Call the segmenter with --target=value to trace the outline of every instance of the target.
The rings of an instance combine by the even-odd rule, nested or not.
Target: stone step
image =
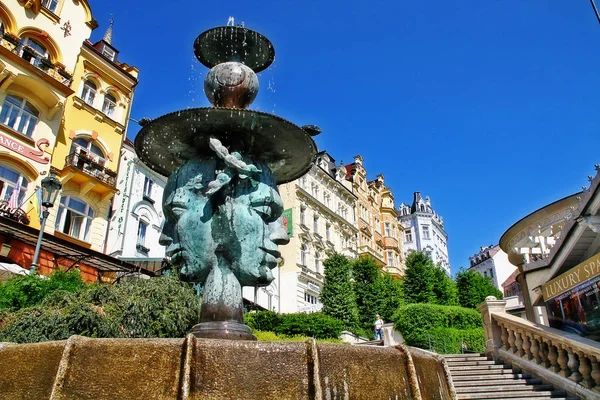
[[[444,357],[444,358],[449,364],[451,363],[469,361],[488,361],[489,359],[490,358],[484,356],[481,356],[477,357],[451,357],[453,358]]]
[[[505,370],[492,374],[482,374],[478,373],[475,375],[466,374],[464,375],[458,375],[452,374],[452,381],[477,381],[500,380],[514,380],[527,379],[531,378],[531,375],[527,373],[518,374],[516,373],[504,373]]]
[[[371,340],[373,341],[368,341],[357,343],[355,343],[355,345],[370,346],[384,346],[384,344],[383,340]]]
[[[484,376],[507,375],[513,375],[516,373],[512,369],[508,368],[502,369],[470,369],[467,367],[458,367],[465,369],[450,370],[452,377],[463,376]]]
[[[481,380],[457,380],[453,379],[455,388],[462,387],[479,387],[500,386],[513,385],[517,386],[519,385],[524,386],[531,385],[542,384],[542,380],[537,378],[531,379],[508,379],[503,379]]]
[[[485,357],[485,354],[477,353],[465,353],[463,354],[447,354],[442,357],[447,358],[467,357]]]
[[[491,393],[500,392],[504,394],[512,391],[527,392],[553,391],[553,385],[544,384],[536,385],[518,384],[516,385],[498,385],[494,387],[485,386],[481,387],[461,387],[455,388],[457,393]]]
[[[501,370],[505,368],[506,368],[506,366],[502,364],[492,364],[490,365],[484,365],[462,366],[453,366],[449,365],[449,369],[451,372],[456,371],[464,371],[468,370],[472,371],[487,370]]]
[[[483,360],[479,361],[464,361],[448,363],[448,367],[468,366],[492,365],[504,365],[502,364],[504,363],[491,360]]]
[[[493,397],[499,395],[495,394],[491,394],[492,397],[488,397],[484,395],[480,397],[469,397],[469,398],[458,396],[458,400],[507,400],[507,396],[505,397],[501,395],[498,397]],[[580,400],[575,397],[560,397],[536,396],[531,397],[526,397],[527,400]],[[508,398],[509,399],[513,400],[515,398]]]
[[[529,399],[534,398],[545,399],[557,397],[566,397],[566,393],[563,391],[519,391],[489,392],[483,393],[462,393],[458,396],[459,400],[468,399],[487,399],[485,400],[494,399]]]

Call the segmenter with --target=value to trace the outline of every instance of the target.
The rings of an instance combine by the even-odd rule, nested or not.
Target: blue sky
[[[120,60],[140,68],[140,81],[135,95],[132,118],[155,117],[175,110],[209,105],[201,89],[207,69],[194,60],[192,49],[193,40],[204,30],[226,24],[228,15],[270,38],[276,49],[276,62],[259,76],[261,89],[252,108],[273,112],[300,125],[317,123],[324,131],[317,139],[318,148],[328,150],[336,160],[350,163],[356,154],[362,154],[370,179],[382,172],[398,203],[411,201],[414,190],[430,196],[434,207],[445,219],[452,270],[456,272],[480,246],[496,243],[509,226],[537,208],[580,190],[600,159],[599,113],[600,79],[596,70],[600,62],[600,27],[588,0],[453,1],[351,1],[285,0],[199,2],[193,1],[90,0],[92,11],[101,26],[93,33],[92,40],[101,39],[111,14],[115,17],[113,43],[120,51]],[[131,123],[128,136],[133,139],[139,128]]]

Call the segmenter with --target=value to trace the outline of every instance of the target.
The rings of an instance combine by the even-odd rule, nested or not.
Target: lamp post
[[[40,230],[34,255],[33,261],[30,268],[30,274],[35,273],[40,252],[42,239],[47,218],[49,214],[48,208],[53,207],[59,192],[62,188],[62,184],[53,171],[41,181],[42,194],[42,217]]]

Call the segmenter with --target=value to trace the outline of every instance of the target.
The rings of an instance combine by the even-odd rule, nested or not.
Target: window
[[[27,179],[23,176],[17,171],[9,167],[0,165],[0,200],[9,201],[10,198],[14,190],[19,186],[19,194],[18,201],[19,205],[21,204],[27,191],[28,183]]]
[[[142,249],[146,249],[145,244],[146,233],[148,225],[149,224],[144,221],[140,220],[139,222],[137,236],[137,246],[139,250],[140,246]]]
[[[313,197],[317,199],[319,198],[319,187],[315,184],[313,184],[311,188],[311,192]]]
[[[330,224],[326,224],[326,239],[327,241],[331,241],[331,226]]]
[[[489,270],[490,276],[491,278],[495,278],[494,277],[493,269],[491,269]]]
[[[318,302],[318,297],[306,292],[304,294],[305,303],[310,304],[317,304]]]
[[[375,231],[379,233],[381,232],[381,230],[380,221],[378,217],[375,217],[375,222],[374,227],[375,225]]]
[[[144,191],[143,193],[144,197],[152,198],[151,197],[153,183],[153,181],[147,177],[145,177],[144,184]]]
[[[405,242],[412,242],[412,229],[408,229],[404,231],[405,237]]]
[[[392,235],[390,223],[385,223],[385,236],[387,237],[391,237]]]
[[[54,13],[55,13],[58,5],[58,0],[42,0],[42,6]]]
[[[79,154],[85,154],[90,157],[96,162],[102,165],[106,164],[105,163],[104,154],[100,147],[95,144],[92,141],[82,137],[78,137],[73,139],[70,151],[70,154],[76,153]]]
[[[83,201],[71,196],[66,196],[61,198],[55,228],[56,229],[68,235],[84,241],[88,241],[90,228],[95,214],[92,208]]]
[[[109,60],[114,61],[116,54],[116,52],[108,46],[104,45],[102,51],[103,56],[104,56],[109,59]]]
[[[324,203],[329,209],[330,207],[330,195],[328,194],[324,194]]]
[[[347,237],[345,235],[342,239],[342,248],[348,248],[349,246],[349,241]]]
[[[430,238],[430,233],[429,226],[427,225],[423,225],[422,230],[423,232],[423,236],[424,240],[429,240]]]
[[[300,257],[300,263],[302,266],[306,266],[307,264],[308,251],[306,245],[302,244],[301,246]]]
[[[319,233],[319,218],[318,216],[314,216],[313,221],[313,229],[314,233]]]
[[[4,103],[0,112],[0,122],[5,125],[26,136],[31,138],[39,119],[39,112],[31,103],[20,97],[12,95],[7,95]]]
[[[320,273],[320,264],[319,255],[320,254],[316,253],[314,259],[314,263],[315,271],[318,273]]]
[[[395,266],[394,265],[394,259],[393,252],[389,251],[391,252],[387,252],[387,265],[391,267]]]
[[[300,178],[300,187],[304,189],[308,188],[307,187],[307,180],[306,176],[302,176],[304,177]]]
[[[102,108],[102,112],[109,117],[113,117],[115,113],[116,105],[116,99],[113,95],[109,94],[105,94],[104,100]]]
[[[82,98],[88,105],[93,106],[95,97],[96,95],[97,87],[95,83],[89,80],[85,80],[82,92]]]
[[[306,225],[305,216],[305,209],[306,208],[302,207],[300,209],[300,224],[305,225]]]
[[[44,69],[48,69],[41,64],[41,59],[48,59],[48,53],[46,47],[36,40],[27,37],[22,40],[22,44],[19,55],[25,60],[31,64],[39,68]]]

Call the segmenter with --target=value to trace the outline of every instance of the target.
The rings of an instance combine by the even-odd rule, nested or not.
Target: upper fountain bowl
[[[224,26],[211,29],[204,32],[197,37],[194,43],[194,52],[199,61],[208,68],[212,68],[219,64],[232,61],[243,63],[257,73],[264,70],[269,67],[274,60],[275,54],[274,48],[272,44],[266,37],[259,33],[240,26]]]

